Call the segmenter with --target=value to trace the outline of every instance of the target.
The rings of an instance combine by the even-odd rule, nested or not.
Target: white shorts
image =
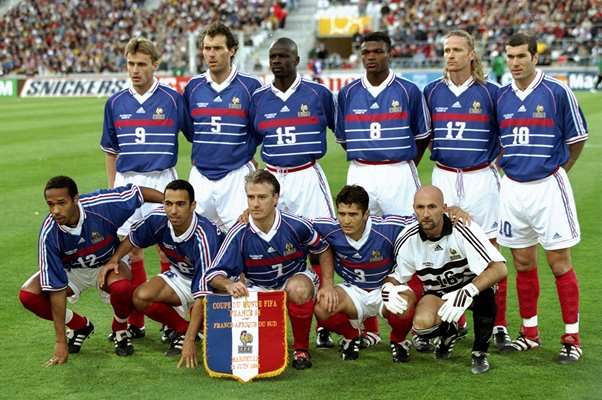
[[[569,248],[580,242],[580,229],[571,185],[564,169],[560,168],[556,173],[540,180],[529,182],[517,182],[510,179],[506,176],[502,177],[500,195],[500,223],[497,240],[500,245],[511,248],[526,248],[540,243],[547,250],[553,250]]]
[[[123,186],[130,183],[136,184],[137,186],[148,187],[159,191],[163,193],[167,184],[176,179],[177,179],[177,173],[175,169],[171,168],[163,171],[157,171],[145,173],[132,172],[122,173],[116,173],[114,187]],[[143,217],[147,215],[154,209],[161,205],[157,203],[146,203],[139,207],[135,212],[118,230],[118,234],[124,236],[128,234],[132,223],[143,218]]]
[[[68,285],[72,290],[74,294],[67,298],[70,304],[76,303],[79,299],[82,292],[89,288],[94,287],[96,288],[102,301],[106,303],[110,303],[110,294],[99,287],[98,282],[98,276],[101,268],[79,268],[67,271]]]
[[[278,205],[279,209],[287,211],[293,214],[305,217],[313,220],[318,217],[335,217],[333,202],[331,193],[327,179],[322,169],[318,163],[313,163],[304,168],[297,169],[295,168],[286,169],[269,166],[265,167],[275,175],[280,184],[280,193]]]
[[[496,238],[498,228],[499,206],[500,176],[494,165],[489,166],[478,170],[466,172],[452,172],[436,166],[433,170],[432,175],[432,184],[440,189],[444,195],[444,199],[448,206],[457,206],[468,212],[471,216],[482,228],[488,238],[492,239]]]
[[[374,165],[361,163],[356,161],[352,161],[349,167],[347,179],[347,185],[361,185],[368,193],[370,198],[369,207],[371,214],[380,216],[390,214],[405,216],[413,214],[413,200],[415,192],[420,186],[420,182],[416,168],[413,161],[407,161],[391,164],[382,164]]]
[[[170,270],[164,272],[158,275],[160,277],[169,285],[179,298],[181,305],[172,307],[185,319],[194,302],[192,295],[191,288],[192,281],[180,275],[174,271],[173,267],[170,267]]]
[[[223,178],[216,181],[211,180],[202,175],[197,168],[193,166],[190,173],[189,181],[194,188],[195,192],[195,199],[197,203],[196,211],[214,222],[222,231],[227,231],[236,222],[238,218],[247,207],[247,201],[245,187],[245,177],[256,168],[250,162],[229,173]]]
[[[318,276],[310,267],[304,271],[300,272],[293,275],[294,276],[302,274],[308,277],[312,283],[314,288],[313,297],[314,301],[317,294],[318,289],[320,281]],[[256,285],[248,280],[246,285],[248,289],[259,292],[268,292],[272,291],[279,290],[285,291],[286,286],[288,282],[288,280],[282,287],[273,289]]]
[[[345,282],[337,285],[339,287],[343,289],[353,302],[358,315],[358,320],[349,320],[352,326],[357,329],[360,329],[362,322],[368,318],[379,315],[382,303],[382,298],[380,290],[367,291]]]

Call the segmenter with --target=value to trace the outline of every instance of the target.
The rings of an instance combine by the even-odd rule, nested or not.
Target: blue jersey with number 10
[[[564,84],[538,70],[534,79],[525,93],[518,92],[511,84],[502,88],[499,96],[497,109],[503,155],[500,160],[500,165],[509,178],[521,182],[539,180],[552,174],[569,159],[568,145],[582,141],[587,139],[587,126],[582,112],[572,91]]]

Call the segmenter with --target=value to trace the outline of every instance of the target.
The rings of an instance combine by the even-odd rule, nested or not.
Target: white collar
[[[265,233],[256,226],[251,215],[249,215],[249,223],[252,229],[259,237],[268,242],[275,236],[277,232],[281,222],[281,215],[280,211],[276,208],[275,213],[276,211],[274,222],[268,233]]]
[[[458,96],[460,95],[470,87],[474,82],[472,75],[466,80],[466,81],[459,85],[457,85],[450,79],[446,79],[445,81],[447,85],[451,92]]]
[[[174,231],[173,226],[168,219],[168,225],[170,233],[172,240],[176,243],[181,243],[185,242],[193,236],[196,227],[198,223],[198,219],[194,211],[192,220],[189,226],[186,231],[179,236],[176,236]]]
[[[391,84],[395,77],[395,75],[392,70],[389,70],[389,73],[387,77],[381,84],[377,86],[373,86],[369,81],[367,77],[367,73],[364,73],[361,79],[364,87],[371,93],[373,97],[377,97],[387,86]]]
[[[141,95],[134,89],[131,80],[128,87],[129,91],[136,100],[141,104],[143,104],[146,100],[152,96],[158,87],[159,86],[159,82],[157,78],[153,76],[153,82],[151,86],[147,92]]]
[[[516,96],[523,101],[525,100],[527,96],[533,92],[533,91],[539,84],[543,79],[543,71],[539,69],[536,69],[536,73],[534,78],[525,90],[520,90],[513,79],[512,84],[512,88]]]
[[[271,89],[277,97],[278,97],[284,101],[286,101],[296,90],[300,84],[301,82],[301,77],[298,73],[296,77],[296,78],[292,85],[284,92],[282,92],[279,88],[275,87],[273,81],[271,84]]]
[[[86,215],[83,207],[79,201],[78,202],[79,213],[80,212],[78,223],[75,227],[70,227],[66,225],[59,225],[59,228],[65,232],[69,234],[77,236],[81,235],[81,232],[84,220]]]
[[[207,81],[215,91],[219,92],[223,90],[227,87],[228,87],[231,82],[234,78],[237,73],[237,68],[233,65],[232,65],[230,74],[229,75],[223,82],[218,84],[219,83],[214,82],[209,71],[207,71],[206,76]]]
[[[360,239],[358,240],[357,241],[351,238],[346,235],[345,236],[349,244],[357,250],[359,250],[366,242],[367,241],[371,231],[372,219],[369,217],[367,220],[365,228]]]

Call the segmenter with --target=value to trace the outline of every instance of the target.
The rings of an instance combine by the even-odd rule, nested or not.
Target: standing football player
[[[227,231],[246,207],[244,188],[244,177],[255,168],[253,159],[259,140],[251,134],[248,113],[252,93],[262,85],[258,78],[238,71],[232,64],[238,48],[238,40],[228,27],[219,21],[208,26],[202,36],[202,46],[203,58],[208,68],[206,73],[191,78],[184,90],[184,97],[194,124],[194,134],[189,138],[192,142],[192,167],[188,181],[194,186],[197,202],[197,212],[214,221],[222,230]]]
[[[470,214],[483,229],[493,245],[497,247],[496,238],[498,227],[499,193],[500,178],[495,163],[500,150],[496,109],[497,94],[500,86],[485,78],[481,61],[475,49],[474,39],[467,31],[455,30],[447,34],[443,44],[444,59],[446,64],[443,77],[427,84],[424,90],[425,97],[431,116],[433,132],[432,137],[431,160],[436,161],[432,174],[432,183],[441,190],[447,203],[457,205]],[[507,330],[506,307],[507,277],[498,282],[496,294],[497,312],[494,330],[494,349],[499,350],[511,342]]]
[[[72,303],[76,302],[83,291],[96,286],[103,301],[111,304],[114,310],[112,326],[116,355],[129,357],[134,351],[127,328],[127,320],[133,309],[131,275],[127,258],[120,260],[115,270],[103,275],[104,279],[98,279],[104,264],[109,260],[119,243],[117,230],[145,201],[162,202],[163,194],[155,190],[132,185],[80,195],[76,184],[70,177],[57,176],[50,179],[45,186],[44,193],[49,212],[41,227],[38,243],[38,257],[39,271],[27,280],[20,291],[19,298],[24,307],[41,318],[54,322],[55,344],[54,356],[47,362],[48,366],[66,363],[69,354],[79,353],[83,343],[94,331],[94,326],[89,319],[74,312],[66,307],[67,300]]]
[[[586,121],[574,95],[567,86],[536,68],[538,58],[536,38],[523,34],[517,34],[510,37],[506,45],[506,59],[514,81],[501,89],[497,106],[497,111],[503,153],[499,163],[505,174],[501,183],[498,243],[510,248],[517,273],[516,281],[520,314],[522,321],[519,337],[504,348],[505,352],[526,351],[540,347],[537,308],[540,289],[537,265],[537,248],[540,243],[544,249],[548,263],[554,275],[565,329],[561,339],[561,349],[557,362],[568,364],[578,361],[582,354],[579,332],[579,286],[571,258],[571,248],[580,241],[580,229],[572,189],[567,174],[579,157],[588,137]]]
[[[313,220],[317,217],[334,217],[334,209],[330,190],[326,176],[317,161],[325,155],[327,147],[327,128],[334,131],[335,115],[335,98],[329,90],[321,84],[301,78],[297,71],[300,60],[296,43],[291,38],[280,38],[271,45],[269,52],[269,63],[274,79],[271,85],[262,87],[253,94],[249,115],[254,131],[262,137],[261,157],[266,164],[266,169],[273,173],[280,183],[281,191],[278,202],[278,208]],[[331,348],[334,344],[328,331],[321,327],[317,328],[316,348]],[[309,259],[314,271],[321,277],[320,266],[316,255],[310,254]]]
[[[356,184],[364,187],[370,196],[370,210],[373,215],[395,214],[400,215],[411,215],[413,195],[420,184],[416,168],[427,146],[430,132],[430,117],[422,94],[416,84],[406,79],[397,76],[390,68],[391,58],[391,40],[385,32],[373,32],[365,35],[361,42],[361,57],[366,72],[362,78],[353,81],[341,89],[338,94],[338,111],[336,129],[337,142],[345,148],[350,164],[346,184]]]
[[[158,66],[160,55],[155,45],[147,39],[138,37],[130,40],[125,49],[128,73],[131,81],[128,87],[111,96],[105,104],[103,132],[101,140],[101,146],[106,155],[106,169],[109,187],[116,187],[130,183],[153,188],[162,192],[167,184],[178,177],[175,168],[177,161],[179,131],[188,132],[189,126],[188,117],[182,96],[175,90],[164,84],[160,84],[154,74]],[[146,281],[143,249],[133,247],[130,257],[134,289]],[[129,319],[129,331],[135,339],[145,336],[144,315],[135,311]],[[159,204],[147,203],[130,218],[119,230],[119,234],[123,236],[128,234],[131,224],[147,214]],[[169,268],[169,263],[161,253],[162,269]]]

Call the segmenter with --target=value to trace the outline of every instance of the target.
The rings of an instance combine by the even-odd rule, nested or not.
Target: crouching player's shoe
[[[487,353],[478,351],[472,351],[472,357],[471,372],[474,374],[481,374],[490,370],[490,366],[487,360]]]
[[[501,352],[504,347],[510,346],[512,342],[508,334],[506,326],[495,326],[493,332],[493,346],[496,351]]]
[[[171,341],[170,346],[166,352],[164,354],[169,357],[180,355],[181,355],[185,336],[185,334],[178,334],[176,331],[175,335]]]
[[[582,349],[579,342],[578,338],[570,334],[566,334],[562,336],[561,341],[562,347],[559,355],[556,361],[561,364],[570,364],[574,363],[578,361],[582,355]]]
[[[131,325],[126,329],[129,331],[130,335],[130,339],[137,339],[144,338],[145,336],[145,327],[140,328],[136,326]],[[114,341],[115,337],[115,332],[111,332],[107,337],[107,341]]]
[[[442,360],[449,359],[451,356],[453,349],[455,343],[458,338],[457,334],[453,334],[453,335],[445,337],[440,337],[436,346],[433,354],[434,358]]]
[[[353,339],[349,339],[343,338],[340,342],[340,350],[342,358],[347,361],[354,360],[358,359],[359,355],[359,346],[360,338],[358,337]]]
[[[131,333],[127,330],[120,330],[122,331],[113,332],[114,341],[115,345],[115,351],[118,356],[128,356],[134,354],[134,349],[130,339]]]
[[[91,336],[94,332],[94,326],[86,317],[86,325],[83,329],[74,330],[68,329],[66,334],[68,341],[68,349],[70,354],[74,354],[79,352],[84,340]]]
[[[292,364],[295,369],[300,370],[311,368],[312,364],[311,357],[308,351],[303,349],[296,349],[294,351]]]
[[[533,338],[529,338],[522,334],[518,338],[512,341],[509,345],[505,346],[498,351],[501,353],[509,353],[523,351],[533,350],[539,348],[541,344],[539,337]]]
[[[328,330],[322,327],[321,327],[317,329],[316,344],[316,348],[320,349],[331,348],[334,346],[334,342]]]
[[[375,346],[381,343],[381,338],[379,334],[374,332],[363,330],[360,338],[359,347],[360,349],[364,349],[370,347]]]
[[[435,348],[433,344],[428,339],[418,335],[413,335],[412,338],[412,344],[417,351],[420,352],[432,352]]]
[[[399,343],[390,342],[390,346],[392,357],[394,363],[408,363],[410,354],[409,353],[411,343],[407,340]]]

